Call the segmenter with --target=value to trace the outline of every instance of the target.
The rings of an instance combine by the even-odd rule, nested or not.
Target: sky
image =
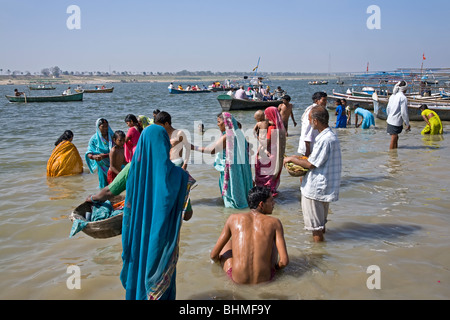
[[[369,71],[390,71],[399,68],[420,68],[423,62],[425,68],[450,67],[450,18],[450,0],[409,1],[405,0],[308,0],[246,1],[162,0],[93,1],[81,0],[0,0],[0,69],[38,72],[45,68],[57,66],[64,71],[85,71],[176,72],[181,70],[223,72],[251,72],[260,57],[259,72],[303,72],[308,73],[365,72],[369,63]],[[72,4],[79,8],[79,15],[68,9]],[[79,28],[73,28],[79,21]]]

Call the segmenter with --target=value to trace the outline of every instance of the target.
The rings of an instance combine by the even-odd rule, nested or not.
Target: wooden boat
[[[374,110],[374,108],[372,96],[370,97],[364,97],[354,96],[350,94],[346,94],[338,93],[333,91],[333,94],[327,96],[328,101],[332,100],[334,102],[332,103],[328,103],[327,108],[330,109],[335,109],[336,107],[334,103],[337,99],[344,99],[347,101],[347,105],[353,106],[357,104],[361,107],[368,110]]]
[[[81,93],[81,92],[88,93],[112,93],[114,89],[114,87],[110,87],[112,88],[98,89],[86,89],[78,90],[80,89],[75,89],[76,92]]]
[[[208,91],[209,90],[213,92],[224,91],[228,91],[232,89],[231,87],[218,87],[212,88],[214,87],[208,87]]]
[[[435,111],[441,120],[442,121],[450,121],[450,103],[434,103],[426,102],[428,109]],[[421,113],[420,107],[422,103],[412,103],[408,102],[408,116],[410,121],[423,121]],[[386,110],[387,106],[387,102],[383,103],[384,102],[374,101],[374,111],[375,115],[378,119],[385,120],[387,119],[387,114]]]
[[[217,98],[223,111],[242,110],[263,109],[272,106],[277,106],[282,103],[282,100],[260,101],[249,100],[241,99],[237,99],[225,94],[221,94]]]
[[[83,99],[83,92],[79,93],[77,93],[68,95],[46,96],[23,96],[25,95],[17,96],[11,96],[5,95],[6,98],[11,102],[22,102],[26,103],[37,102],[61,102],[82,101]]]
[[[86,226],[82,231],[93,238],[101,239],[113,237],[122,234],[122,226],[123,212],[112,217],[102,220],[89,222]],[[80,205],[74,209],[74,211],[70,214],[69,218],[72,222],[76,219],[86,221],[86,212],[92,212],[92,203],[85,202]],[[112,200],[111,199],[111,203],[115,203],[121,201],[119,200],[124,198],[122,196],[118,196]]]
[[[209,93],[212,91],[208,90],[179,90],[174,88],[170,88],[168,89],[170,94],[187,94],[204,93]]]
[[[40,85],[36,86],[31,85],[27,87],[30,89],[28,90],[55,90],[56,88],[50,85],[51,86],[45,85]]]

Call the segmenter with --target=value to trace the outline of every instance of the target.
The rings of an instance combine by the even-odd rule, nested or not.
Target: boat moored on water
[[[36,102],[61,102],[82,101],[83,99],[83,92],[79,93],[65,95],[45,96],[29,96],[25,95],[17,96],[13,96],[5,95],[6,98],[11,102],[27,103]]]
[[[170,88],[168,89],[170,94],[187,94],[204,93],[209,93],[212,91],[208,90],[179,90],[174,88]]]
[[[242,110],[246,110],[263,109],[272,106],[277,106],[282,103],[282,100],[277,100],[261,101],[248,99],[237,99],[225,94],[221,94],[217,98],[222,109],[222,111]]]
[[[81,93],[81,92],[88,93],[112,93],[114,89],[114,87],[110,87],[112,88],[108,88],[90,89],[75,89],[76,92]]]
[[[429,101],[425,103],[420,103],[412,102],[408,101],[408,116],[410,121],[423,121],[420,108],[421,104],[426,104],[429,109],[435,111],[441,120],[442,121],[450,121],[450,103],[439,102],[435,102]],[[383,120],[387,120],[387,114],[386,110],[387,106],[387,101],[380,101],[374,100],[374,113],[377,118]]]

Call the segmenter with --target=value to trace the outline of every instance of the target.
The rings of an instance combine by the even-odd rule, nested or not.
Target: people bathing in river
[[[406,131],[410,130],[408,110],[407,99],[405,95],[408,89],[408,84],[404,81],[400,81],[394,86],[393,93],[389,98],[388,103],[386,110],[387,116],[387,133],[391,135],[390,147],[389,148],[390,150],[398,148],[398,143],[399,135],[403,129],[404,122],[406,126]]]
[[[55,143],[55,147],[47,163],[47,176],[52,177],[66,176],[68,175],[81,174],[83,171],[83,163],[80,155],[76,147],[72,142],[74,136],[72,130],[66,130],[57,140]]]
[[[430,134],[431,135],[435,135],[442,134],[443,132],[443,126],[441,121],[439,117],[435,111],[428,109],[428,107],[425,103],[420,106],[421,114],[422,116],[427,125],[425,127],[421,132],[422,135]]]
[[[336,123],[336,128],[346,128],[347,126],[348,121],[346,111],[341,99],[336,99],[335,104],[336,104],[336,108],[335,115],[337,116]]]
[[[295,106],[290,102],[292,98],[288,95],[284,95],[281,100],[282,100],[282,103],[278,106],[278,110],[281,116],[286,132],[286,136],[288,136],[288,130],[289,118],[291,118],[293,122],[295,128],[297,125],[297,123],[294,118],[293,107]]]
[[[324,92],[315,92],[312,97],[313,104],[307,107],[303,114],[301,118],[301,133],[299,142],[298,153],[303,156],[309,156],[313,148],[315,138],[318,134],[318,131],[312,127],[309,118],[309,114],[312,108],[316,106],[321,106],[326,108],[327,102],[327,94]]]
[[[304,219],[305,229],[312,231],[313,241],[318,242],[323,241],[329,208],[329,203],[338,200],[341,177],[341,169],[342,165],[340,144],[336,135],[328,125],[329,117],[328,111],[323,106],[314,106],[309,114],[312,127],[320,133],[315,137],[314,146],[311,153],[307,159],[302,159],[292,156],[284,158],[284,163],[292,162],[309,170],[302,180],[301,187],[301,205]]]
[[[355,126],[356,128],[360,127],[363,129],[368,129],[372,126],[375,126],[375,120],[374,116],[370,111],[360,107],[359,106],[358,104],[355,105],[356,109],[354,110],[355,114]],[[360,122],[358,124],[358,115],[362,118]]]
[[[120,130],[116,130],[112,138],[114,144],[111,150],[109,155],[110,159],[110,166],[107,175],[107,181],[110,185],[114,179],[128,162],[126,161],[125,156],[124,148],[126,136],[124,132]]]
[[[248,207],[247,198],[247,193],[253,187],[253,182],[249,156],[249,145],[235,118],[229,112],[222,112],[217,117],[217,124],[222,135],[215,143],[207,147],[202,147],[191,145],[191,149],[199,152],[216,155],[214,166],[216,170],[220,172],[219,179],[219,187],[225,207],[230,208],[242,209]]]
[[[273,279],[276,271],[287,266],[289,262],[289,258],[286,245],[282,223],[279,219],[271,216],[274,208],[274,199],[269,189],[262,187],[254,187],[248,193],[248,201],[250,212],[244,213],[238,213],[230,215],[225,224],[216,244],[210,254],[210,258],[216,262],[220,262],[223,269],[231,280],[239,284],[255,284],[269,281]]]
[[[267,107],[264,112],[266,118],[268,122],[268,127],[265,141],[260,136],[261,146],[258,151],[255,167],[255,185],[267,187],[272,192],[273,196],[277,196],[277,190],[280,184],[281,174],[283,166],[283,159],[285,154],[286,142],[286,132],[282,121],[281,116],[276,107]]]
[[[90,139],[87,150],[85,154],[85,160],[88,167],[91,173],[93,173],[97,170],[99,182],[99,188],[101,189],[107,186],[107,173],[109,169],[110,163],[109,155],[111,149],[113,145],[113,138],[114,133],[110,127],[107,120],[103,118],[99,118],[96,122],[96,132]]]
[[[140,125],[135,115],[131,114],[128,114],[125,119],[125,122],[129,128],[126,135],[125,142],[125,151],[124,149],[125,154],[125,158],[126,162],[131,162],[131,159],[134,153],[134,151],[136,147],[140,136],[143,129]]]

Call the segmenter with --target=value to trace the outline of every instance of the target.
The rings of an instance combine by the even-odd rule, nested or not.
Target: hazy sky
[[[259,72],[364,72],[368,63],[371,71],[393,70],[397,68],[420,68],[425,53],[424,67],[450,67],[450,18],[450,0],[411,1],[403,0],[329,0],[225,1],[183,0],[160,1],[52,0],[0,0],[0,69],[36,72],[46,67],[58,66],[64,71],[91,71],[174,72],[183,70],[196,71],[251,71],[261,56]],[[80,7],[79,20],[73,20],[73,12],[67,13],[67,9],[71,4]],[[67,20],[80,22],[80,29],[68,29]],[[378,6],[380,15],[367,9],[373,5]],[[377,23],[381,29],[369,29],[367,20],[372,27]]]

